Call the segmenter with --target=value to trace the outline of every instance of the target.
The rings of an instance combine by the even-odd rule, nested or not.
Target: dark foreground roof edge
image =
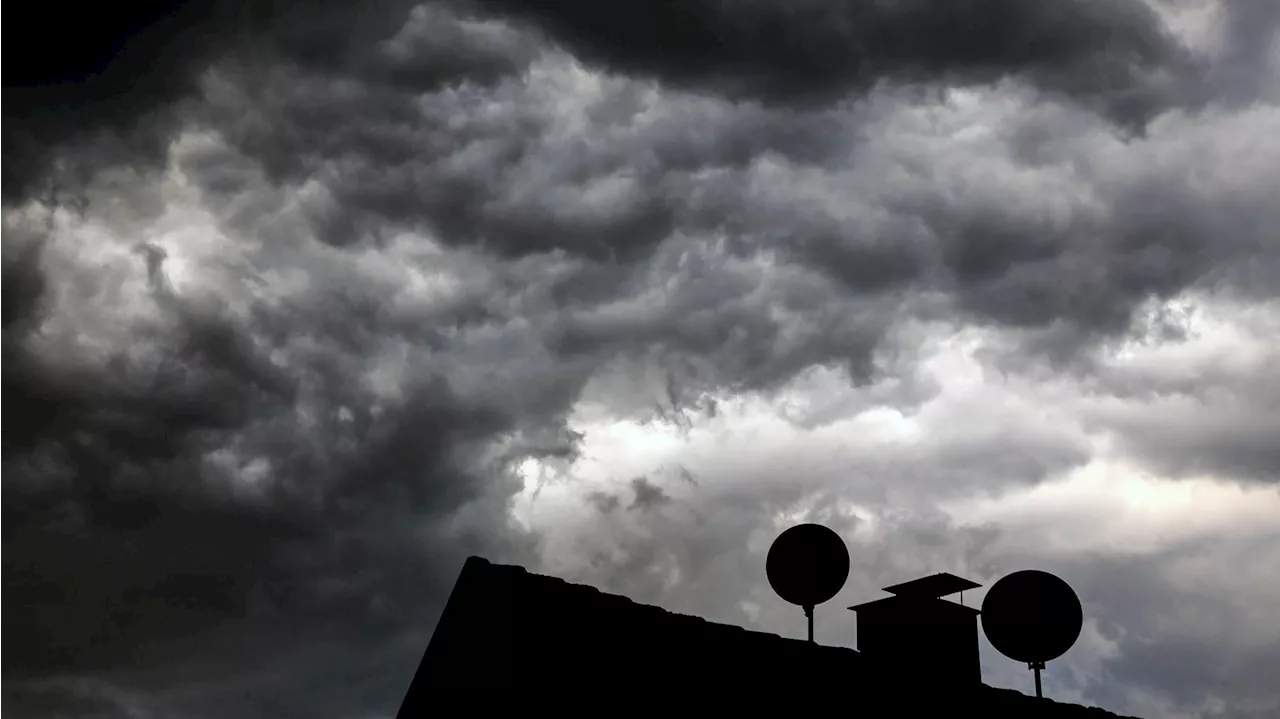
[[[753,636],[761,640],[797,646],[810,646],[809,642],[803,639],[785,637],[771,632],[749,629],[740,625],[714,621],[696,615],[673,611],[657,605],[638,602],[624,595],[611,593],[588,584],[576,583],[556,576],[534,573],[519,565],[496,563],[479,556],[471,555],[465,562],[462,574],[481,573],[490,575],[505,574],[518,574],[541,582],[556,583],[560,589],[584,593],[589,592],[608,601],[624,602],[646,611],[659,612],[682,621],[697,622],[722,631],[730,630]],[[825,652],[841,652],[853,659],[861,658],[861,653],[854,648],[834,645],[817,644],[815,648]]]
[[[768,632],[748,629],[738,625],[712,621],[698,616],[671,611],[659,606],[641,603],[623,595],[609,593],[591,585],[577,583],[558,577],[531,572],[523,566],[497,563],[478,555],[469,555],[465,561],[457,581],[461,585],[465,577],[487,574],[491,576],[495,574],[519,575],[542,582],[553,582],[570,591],[589,592],[616,601],[624,601],[639,608],[659,612],[687,621],[695,621],[721,629],[730,629],[779,643],[810,646],[806,640],[792,639]],[[1058,701],[1050,698],[1036,699],[1016,689],[996,687],[983,683],[980,689],[994,697],[1006,697],[1005,701],[1034,702],[1043,706],[1058,705],[1083,712],[1083,716],[1093,716],[1112,719],[1139,719],[1128,715],[1120,715],[1100,707]],[[818,644],[813,649],[825,652],[839,652],[851,658],[863,658],[862,654],[853,648]],[[980,610],[948,601],[948,603],[978,612]],[[418,680],[416,676],[410,687],[411,693]],[[899,599],[899,595],[884,599]]]

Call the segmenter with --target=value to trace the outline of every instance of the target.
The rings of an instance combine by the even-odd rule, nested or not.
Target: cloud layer
[[[252,17],[187,9],[185,31],[158,25],[174,57],[162,74],[122,90],[129,62],[80,85],[22,91],[5,112],[4,313],[6,707],[32,714],[367,716],[392,714],[464,556],[481,553],[713,618],[799,635],[763,579],[763,552],[781,527],[810,518],[842,531],[856,556],[844,606],[918,573],[950,570],[986,583],[1021,565],[1059,570],[1086,595],[1091,622],[1056,695],[1149,716],[1264,717],[1280,702],[1261,673],[1280,638],[1263,630],[1280,594],[1274,571],[1241,577],[1234,566],[1276,567],[1278,490],[1275,359],[1280,165],[1276,14],[1264,3],[1009,2],[978,13],[920,3],[694,3],[618,6],[605,18],[585,3],[284,4]],[[833,608],[818,620],[830,642],[853,642],[857,628]],[[106,89],[121,89],[114,103],[54,112]],[[989,681],[1023,682],[986,648]],[[1190,485],[1205,495],[1197,504],[1169,499]]]

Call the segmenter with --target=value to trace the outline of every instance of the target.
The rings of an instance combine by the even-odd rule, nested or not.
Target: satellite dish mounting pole
[[[981,611],[982,626],[989,642],[996,650],[1020,663],[1025,662],[1033,672],[1037,700],[1043,698],[1041,673],[1048,662],[1065,654],[1078,639],[1083,625],[1083,608],[1074,590],[1058,576],[1039,570],[1021,570],[1005,576],[995,583],[985,596]]]
[[[814,643],[813,613],[815,606],[831,599],[840,591],[848,577],[849,567],[849,554],[843,539],[833,530],[818,524],[807,523],[793,526],[782,532],[771,545],[766,558],[766,574],[770,584],[779,597],[790,604],[803,608],[807,619],[808,641]]]

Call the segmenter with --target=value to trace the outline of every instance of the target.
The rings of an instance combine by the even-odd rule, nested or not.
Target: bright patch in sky
[[[574,416],[573,428],[584,434],[581,458],[569,466],[552,469],[532,459],[521,467],[527,486],[517,503],[517,514],[532,526],[560,530],[597,510],[586,498],[593,493],[624,494],[629,481],[642,476],[672,494],[698,501],[785,486],[800,486],[807,492],[834,492],[848,504],[846,513],[859,518],[858,535],[870,536],[879,510],[867,504],[872,486],[859,475],[880,476],[881,467],[909,467],[912,452],[928,452],[936,442],[963,441],[976,427],[1044,428],[1044,432],[1076,432],[1088,439],[1093,460],[1015,491],[993,495],[984,488],[954,492],[939,506],[962,526],[994,524],[1006,529],[1008,541],[1024,541],[1058,553],[1143,553],[1224,531],[1273,532],[1280,517],[1280,495],[1271,486],[1247,487],[1206,476],[1178,479],[1157,476],[1137,464],[1112,456],[1108,434],[1082,426],[1080,411],[1090,400],[1021,379],[993,374],[981,363],[984,334],[971,330],[933,340],[922,370],[941,390],[915,412],[905,414],[891,406],[859,401],[868,390],[854,388],[835,370],[810,370],[770,397],[747,395],[721,398],[715,416],[700,416],[683,429],[667,422],[604,419],[605,414],[585,403]],[[1161,309],[1182,319],[1188,338],[1183,342],[1126,343],[1103,356],[1103,365],[1120,374],[1166,382],[1177,380],[1164,367],[1196,370],[1202,377],[1261,361],[1267,353],[1256,332],[1265,313],[1229,307],[1204,297],[1183,296],[1170,301]],[[805,520],[804,504],[776,516],[777,527]],[[806,418],[843,406],[847,410],[812,427]],[[896,477],[904,486],[929,477]],[[698,484],[680,482],[684,471]]]

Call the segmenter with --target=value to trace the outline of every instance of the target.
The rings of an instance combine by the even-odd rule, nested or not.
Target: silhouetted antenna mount
[[[1003,577],[992,586],[984,599],[981,612],[983,630],[993,647],[1010,659],[1026,663],[1034,671],[1036,696],[1043,697],[1040,673],[1046,662],[1062,656],[1078,639],[1083,623],[1083,613],[1080,601],[1074,590],[1062,579],[1050,573],[1038,570],[1022,570]]]
[[[851,564],[846,544],[837,533],[822,525],[807,523],[790,527],[777,537],[769,550],[766,561],[766,573],[771,586],[783,600],[803,607],[808,621],[808,640],[813,643],[813,608],[835,596],[846,582]]]

